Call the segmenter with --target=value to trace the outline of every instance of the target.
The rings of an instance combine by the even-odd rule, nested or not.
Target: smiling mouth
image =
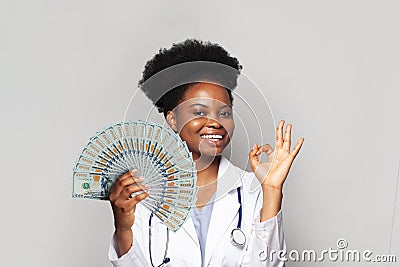
[[[222,140],[223,136],[224,135],[201,135],[201,138],[209,140],[216,141]]]

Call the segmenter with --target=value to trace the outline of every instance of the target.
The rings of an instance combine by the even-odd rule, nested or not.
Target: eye
[[[201,111],[195,111],[193,114],[193,115],[198,116],[204,116],[207,114],[205,112]]]
[[[231,117],[232,116],[232,112],[228,111],[223,111],[225,112],[220,112],[220,116],[227,117]]]

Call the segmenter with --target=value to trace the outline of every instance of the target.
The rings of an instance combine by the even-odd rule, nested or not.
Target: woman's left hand
[[[276,146],[275,150],[268,144],[259,147],[255,144],[249,154],[249,158],[251,167],[261,184],[263,188],[269,188],[282,190],[283,185],[288,174],[293,161],[300,150],[304,141],[304,138],[300,138],[293,150],[290,152],[291,140],[291,134],[292,124],[287,124],[285,132],[283,135],[283,128],[285,121],[281,120],[276,130]],[[265,162],[260,162],[259,157],[263,152],[267,154],[268,160]]]

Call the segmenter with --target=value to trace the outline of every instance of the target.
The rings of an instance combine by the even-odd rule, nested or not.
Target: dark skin
[[[196,164],[197,172],[197,184],[199,188],[196,205],[199,210],[206,204],[215,192],[217,188],[217,179],[220,156],[225,148],[229,143],[234,130],[234,124],[232,110],[232,104],[229,98],[227,91],[218,85],[210,84],[196,84],[187,90],[180,104],[174,110],[167,113],[167,121],[171,128],[180,135],[181,139],[185,140]],[[219,135],[222,137],[217,139],[209,138],[203,138],[208,135]]]
[[[221,154],[229,143],[234,130],[234,123],[232,113],[232,104],[226,89],[218,85],[209,83],[198,83],[187,89],[181,102],[174,110],[167,113],[166,119],[170,127],[179,134],[182,140],[186,141],[195,161],[197,172],[197,184],[199,188],[196,205],[198,209],[202,208],[216,191],[219,162]],[[276,130],[276,145],[275,152],[269,144],[258,147],[257,143],[249,153],[249,158],[252,169],[260,182],[263,194],[263,204],[260,216],[260,222],[265,221],[277,215],[281,207],[282,197],[282,188],[294,159],[302,146],[304,138],[300,138],[294,149],[290,152],[290,139],[292,125],[288,125],[284,134],[283,131],[284,121],[281,120]],[[136,204],[145,199],[148,195],[139,184],[141,179],[135,176],[136,171],[132,171],[121,176],[111,190],[109,198],[113,209],[115,230],[119,257],[130,251],[133,241],[132,228],[135,220],[135,212]],[[259,161],[259,156],[265,152],[269,159],[265,162]],[[142,192],[134,197],[130,197],[133,192]]]

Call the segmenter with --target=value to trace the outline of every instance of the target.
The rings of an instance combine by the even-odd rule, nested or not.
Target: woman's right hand
[[[143,177],[134,176],[137,172],[137,170],[133,170],[120,176],[110,191],[109,199],[111,203],[114,217],[114,223],[118,246],[119,256],[124,255],[130,248],[133,242],[132,229],[133,224],[134,224],[136,204],[150,195],[143,190],[148,188],[137,183],[143,182]],[[143,191],[143,192],[131,198],[132,194],[139,191]]]

